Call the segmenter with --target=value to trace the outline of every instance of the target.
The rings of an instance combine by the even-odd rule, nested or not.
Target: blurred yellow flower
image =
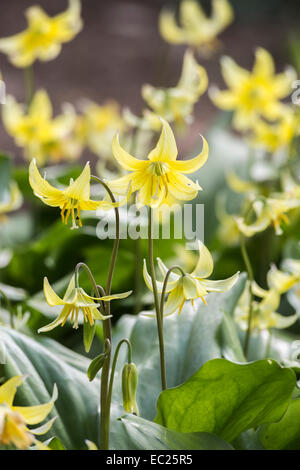
[[[198,101],[199,97],[206,91],[208,84],[208,78],[205,69],[197,63],[191,50],[185,52],[181,76],[177,86],[172,88],[156,88],[148,84],[142,86],[142,96],[149,106],[154,112],[154,117],[159,126],[159,115],[169,122],[175,121],[178,124],[191,121],[194,104]],[[144,118],[153,119],[152,113],[145,113]],[[157,128],[157,123],[153,128]]]
[[[256,297],[259,297],[263,300],[258,301],[254,300],[252,303],[251,331],[258,330],[269,330],[270,328],[281,329],[287,328],[296,322],[298,318],[297,314],[288,316],[284,316],[276,312],[280,303],[280,293],[275,289],[266,290],[262,289],[258,286],[255,286],[253,290]],[[236,308],[234,314],[235,321],[239,324],[242,329],[246,331],[248,328],[248,323],[250,299],[249,286],[247,283],[245,289],[239,300]]]
[[[162,37],[168,42],[174,44],[185,44],[196,47],[207,53],[215,49],[218,44],[216,37],[233,21],[233,10],[228,0],[212,0],[212,12],[211,17],[208,17],[197,0],[181,0],[179,14],[180,25],[178,25],[175,11],[171,11],[167,9],[163,9],[159,21],[159,27]]]
[[[51,399],[48,403],[40,405],[23,407],[12,405],[18,388],[22,383],[25,377],[19,376],[15,376],[10,379],[0,386],[0,444],[5,445],[13,445],[20,449],[27,449],[35,440],[34,434],[44,434],[48,432],[53,423],[54,419],[50,420],[44,425],[34,429],[30,429],[25,425],[34,425],[43,421],[53,409],[54,403],[57,398],[57,390],[55,385]]]
[[[45,90],[40,90],[36,92],[27,112],[25,107],[17,102],[12,96],[8,96],[2,111],[2,116],[4,125],[8,133],[15,139],[16,145],[24,148],[25,157],[28,159],[36,158],[39,163],[42,164],[49,160],[56,162],[65,159],[73,159],[79,156],[81,149],[73,140],[73,134],[76,121],[76,115],[71,105],[66,105],[62,114],[54,118],[52,107],[49,97]]]
[[[286,213],[296,208],[300,208],[300,199],[290,199],[285,197],[280,194],[274,194],[267,198],[260,198],[252,203],[253,210],[255,214],[255,222],[248,224],[244,217],[236,217],[236,222],[241,233],[247,237],[251,237],[257,233],[262,232],[273,223],[276,235],[280,235],[283,233],[281,225],[284,223],[287,224],[290,222]]]
[[[36,161],[32,160],[29,167],[29,182],[36,196],[40,198],[46,205],[53,207],[59,207],[61,210],[61,215],[63,223],[67,224],[71,214],[72,219],[72,229],[78,228],[76,221],[81,228],[82,224],[80,217],[81,210],[93,211],[101,207],[102,209],[107,210],[114,207],[118,207],[121,203],[112,203],[107,200],[99,201],[94,201],[90,199],[90,188],[91,172],[89,162],[86,165],[79,177],[74,182],[71,178],[69,186],[65,189],[58,189],[49,184],[40,174],[36,165]]]
[[[234,171],[231,171],[226,174],[226,180],[229,186],[234,192],[239,193],[245,193],[250,196],[253,196],[259,193],[259,188],[257,184],[251,181],[245,180],[239,177]]]
[[[17,210],[21,207],[23,200],[22,194],[21,193],[16,183],[12,182],[10,185],[10,190],[7,198],[0,202],[0,221],[6,220],[5,219],[6,214],[15,210]]]
[[[84,106],[82,115],[78,119],[78,134],[82,141],[85,142],[92,152],[101,157],[107,159],[111,157],[111,142],[116,132],[122,132],[126,127],[125,122],[120,114],[120,110],[116,102],[111,101],[101,106],[93,102],[87,102]]]
[[[283,111],[279,119],[273,123],[267,122],[261,119],[257,119],[252,129],[251,142],[255,146],[263,148],[272,153],[276,152],[277,150],[289,148],[289,147],[293,140],[299,133],[299,123],[300,125],[299,116],[292,109],[286,106]]]
[[[113,192],[117,194],[124,194],[130,183],[133,192],[137,192],[137,204],[139,207],[143,206],[158,207],[163,204],[168,202],[169,196],[177,200],[191,200],[195,198],[201,187],[185,176],[181,173],[193,173],[203,166],[208,157],[208,144],[203,137],[203,150],[198,156],[190,160],[180,161],[176,160],[178,152],[174,136],[170,126],[165,120],[161,119],[162,125],[162,131],[156,147],[149,154],[147,160],[139,160],[127,153],[120,145],[118,135],[115,135],[112,144],[113,155],[121,166],[125,169],[130,171],[130,173],[116,180],[110,181],[109,185]]]
[[[82,312],[85,322],[88,322],[92,326],[95,320],[105,320],[111,317],[102,315],[98,309],[101,304],[94,301],[108,301],[116,299],[122,299],[128,297],[131,293],[131,291],[125,293],[106,296],[98,298],[89,296],[81,287],[76,287],[74,274],[71,279],[65,294],[63,298],[60,298],[54,291],[50,285],[46,276],[44,279],[44,292],[48,306],[64,306],[58,317],[51,323],[39,329],[38,332],[45,332],[53,329],[59,325],[64,326],[64,325],[70,316],[70,321],[74,324],[73,328],[77,329],[79,321],[79,312]]]
[[[69,5],[66,11],[53,17],[48,16],[42,8],[38,6],[32,6],[26,9],[25,13],[28,24],[27,28],[22,32],[10,37],[0,39],[0,52],[7,54],[11,62],[17,67],[25,68],[29,66],[35,62],[35,60],[48,61],[56,58],[59,54],[63,43],[71,41],[82,28],[82,22],[80,16],[81,7],[80,0],[69,0]]]
[[[276,75],[273,59],[269,52],[262,48],[257,48],[255,55],[255,61],[254,66],[251,72],[239,66],[234,60],[227,56],[223,57],[221,61],[221,67],[224,80],[229,90],[221,91],[214,87],[210,89],[210,96],[215,105],[222,109],[234,111],[233,126],[238,130],[244,131],[254,127],[258,118],[263,117],[272,121],[280,117],[283,110],[283,104],[279,101],[291,93],[291,86],[296,77],[295,71],[290,66],[285,72]]]
[[[206,302],[204,297],[210,292],[225,292],[233,287],[238,280],[239,272],[227,279],[223,280],[212,280],[206,279],[212,274],[214,265],[212,257],[209,251],[204,244],[198,241],[199,247],[199,258],[195,268],[191,274],[185,273],[178,274],[173,271],[169,277],[166,291],[169,295],[164,308],[164,316],[170,315],[177,311],[180,314],[184,304],[188,300],[194,301],[200,297],[205,304]],[[144,267],[143,272],[145,283],[150,290],[153,290],[151,277],[147,270],[146,262],[144,259]],[[159,268],[164,279],[168,273],[168,269],[159,257],[157,259]],[[157,281],[158,292],[162,294],[163,286],[163,282]]]

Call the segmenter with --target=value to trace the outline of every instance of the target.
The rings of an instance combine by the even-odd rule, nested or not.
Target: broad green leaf
[[[233,450],[232,446],[220,438],[212,434],[206,433],[185,433],[169,430],[167,428],[133,415],[126,415],[119,418],[126,434],[126,449],[135,450],[140,450],[144,449],[151,450]]]
[[[284,414],[288,406],[296,381],[295,373],[291,369],[283,368],[273,360],[263,360],[248,364],[239,365],[223,359],[215,359],[208,362],[184,384],[178,387],[162,392],[158,400],[156,422],[170,429],[183,432],[211,432],[230,442],[242,432],[262,424],[278,421]]]
[[[183,383],[207,361],[217,357],[222,357],[222,324],[225,312],[232,312],[244,288],[245,276],[242,275],[231,291],[222,294],[212,293],[206,297],[207,305],[200,301],[196,301],[194,309],[188,301],[182,311],[181,315],[175,314],[164,319],[164,335],[167,377],[167,384],[169,388]],[[123,337],[128,337],[132,343],[133,351],[133,360],[137,366],[139,374],[139,385],[137,393],[137,401],[141,416],[152,421],[155,416],[155,405],[161,389],[159,349],[156,323],[156,319],[145,318],[140,315],[137,317],[123,316],[118,323],[113,335],[115,346]],[[116,377],[114,389],[117,394],[121,387],[120,378],[120,372],[122,365],[126,360],[126,347],[120,350],[118,373]]]
[[[300,450],[300,398],[292,400],[292,401],[284,417],[277,423],[273,423],[264,427],[260,434],[261,441],[264,447],[269,450]]]

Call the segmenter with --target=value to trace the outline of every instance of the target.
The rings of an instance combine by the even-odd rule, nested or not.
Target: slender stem
[[[0,294],[4,299],[6,303],[10,316],[10,325],[13,330],[14,328],[14,311],[11,303],[8,297],[2,289],[0,289]]]
[[[33,97],[34,91],[34,74],[33,65],[30,65],[24,69],[25,92],[25,100],[27,107],[29,107]]]
[[[110,415],[110,404],[108,398],[109,375],[111,354],[109,353],[102,370],[101,379],[100,406],[100,450],[108,450],[109,448]],[[119,211],[117,207],[114,207],[116,228],[115,238],[111,260],[109,270],[105,292],[109,296],[111,292],[112,281],[117,258],[120,238],[120,224]],[[116,203],[114,195],[106,183],[96,176],[91,176],[91,179],[102,185],[108,194],[113,204]],[[108,340],[112,343],[112,335],[111,322],[105,322],[103,324],[103,329],[104,341]],[[110,316],[110,302],[105,302],[106,315]]]
[[[251,332],[251,328],[253,309],[253,295],[252,286],[254,279],[253,271],[246,247],[245,238],[244,236],[241,236],[241,250],[246,269],[248,274],[249,282],[249,303],[248,322],[246,335],[244,349],[245,356],[247,359],[248,354],[249,344]]]
[[[155,272],[153,255],[153,251],[152,222],[152,209],[153,208],[149,207],[148,233],[148,258],[150,271],[150,275],[152,280],[152,285],[155,303],[156,314],[158,334],[159,342],[160,356],[161,374],[161,378],[162,390],[165,390],[167,388],[166,383],[166,376],[165,359],[164,350],[163,327],[163,323],[161,314],[158,294],[156,280]]]
[[[102,286],[98,285],[97,284],[92,273],[90,269],[85,263],[81,262],[76,265],[75,270],[75,286],[78,287],[79,285],[79,273],[80,269],[84,269],[87,273],[91,281],[95,295],[99,298],[102,296],[105,296],[105,292]],[[104,306],[102,301],[99,301],[100,306],[100,310],[103,315],[105,314]],[[100,294],[101,291],[101,296]]]
[[[165,277],[162,290],[160,306],[160,312],[163,322],[163,318],[164,302],[167,288],[167,284],[170,276],[172,272],[176,269],[180,271],[183,277],[184,275],[184,273],[181,267],[177,266],[172,266],[168,271]]]
[[[142,258],[141,239],[137,238],[134,245],[135,251],[135,259],[136,257],[135,266],[135,306],[134,311],[135,309],[135,314],[138,314],[141,310],[142,306],[141,297],[142,284],[141,282]]]
[[[119,353],[121,347],[123,343],[126,343],[128,348],[128,363],[132,363],[132,346],[129,340],[125,338],[119,342],[115,352],[112,364],[109,386],[108,397],[108,407],[110,408],[111,404],[114,379],[115,371]]]

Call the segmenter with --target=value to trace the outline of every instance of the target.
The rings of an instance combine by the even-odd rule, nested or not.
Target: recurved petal
[[[239,272],[237,272],[237,273],[230,277],[224,280],[210,280],[204,279],[200,281],[202,287],[203,286],[207,291],[212,292],[219,292],[219,293],[228,291],[229,290],[235,285],[237,281],[239,276]]]
[[[9,406],[11,406],[13,402],[17,389],[22,383],[24,379],[24,377],[19,375],[17,375],[8,380],[2,385],[0,387],[0,404],[5,403]]]
[[[132,290],[130,291],[129,291],[122,293],[107,295],[100,298],[100,300],[105,301],[107,301],[119,299],[123,299],[128,297],[132,294]]]
[[[255,61],[253,69],[253,73],[258,76],[263,77],[271,78],[275,72],[274,61],[271,55],[268,51],[263,48],[260,47],[256,49],[255,56]]]
[[[43,288],[45,297],[47,302],[49,306],[56,306],[63,305],[66,303],[65,300],[61,299],[54,291],[50,285],[49,281],[48,281],[47,277],[44,277],[44,286]]]
[[[64,192],[66,197],[75,199],[81,201],[88,201],[90,196],[90,188],[91,172],[89,162],[87,162],[82,172],[78,178],[73,182],[70,185]]]
[[[47,201],[49,199],[53,205],[59,206],[61,204],[63,197],[63,191],[59,190],[51,185],[43,178],[41,176],[36,165],[36,161],[37,160],[33,159],[30,164],[29,169],[29,181],[32,188],[34,192],[37,196],[42,198]]]
[[[177,24],[174,12],[167,9],[163,9],[162,13],[160,14],[159,21],[159,29],[162,36],[166,41],[175,44],[180,44],[185,42],[187,38],[186,32],[181,28]]]
[[[151,278],[150,274],[148,273],[146,260],[144,258],[143,269],[143,276],[146,284],[148,288],[152,291],[153,291],[152,279]],[[163,283],[159,281],[156,281],[157,288],[159,293],[161,293],[163,288]]]
[[[157,257],[157,260],[158,266],[163,277],[164,278],[165,278],[169,270],[169,268],[165,265],[161,259],[162,258]],[[169,276],[169,281],[174,283],[174,282],[178,281],[181,276],[175,272],[173,270]]]
[[[208,144],[205,138],[201,136],[202,138],[203,143],[203,147],[201,153],[197,156],[191,159],[187,160],[183,160],[179,161],[180,160],[173,161],[169,163],[172,169],[176,170],[182,173],[186,173],[187,174],[196,172],[199,169],[204,165],[207,160],[208,156],[209,149]]]
[[[51,428],[53,424],[57,418],[57,416],[48,421],[44,424],[38,427],[33,429],[31,427],[30,432],[36,435],[42,435],[47,433]]]
[[[146,163],[145,161],[136,159],[136,158],[131,155],[125,150],[121,147],[119,140],[119,135],[115,134],[112,141],[112,152],[115,158],[120,165],[125,169],[129,171],[135,171],[144,168]]]
[[[237,101],[236,95],[231,91],[230,90],[226,90],[220,91],[217,87],[213,86],[209,88],[209,96],[215,105],[216,106],[222,109],[227,110],[231,110],[235,108]]]
[[[37,424],[43,421],[48,415],[51,411],[58,396],[57,388],[54,384],[53,392],[51,400],[47,403],[40,405],[25,407],[12,407],[13,411],[20,413],[24,420],[26,424],[32,425]]]
[[[241,217],[237,217],[235,218],[238,228],[241,233],[247,237],[251,237],[257,233],[264,231],[270,224],[271,222],[269,215],[265,212],[263,212],[257,219],[254,223],[250,225],[246,224],[243,218]]]
[[[212,274],[213,270],[214,262],[213,264],[213,259],[209,251],[203,243],[199,240],[198,239],[199,255],[198,261],[194,270],[191,275],[197,278],[202,279],[209,277]]]
[[[275,312],[271,315],[272,326],[275,328],[280,329],[284,329],[289,327],[295,323],[298,319],[299,318],[298,313],[292,314],[294,315],[284,316],[279,314]]]
[[[160,161],[164,162],[175,161],[178,153],[177,147],[174,135],[172,130],[170,126],[167,121],[160,117],[162,124],[162,130],[157,144],[155,148],[150,152],[148,156],[149,160],[154,161]]]
[[[221,60],[221,67],[223,78],[226,84],[230,88],[236,88],[240,86],[243,81],[249,77],[249,72],[241,67],[231,58],[227,56],[223,56]]]
[[[278,270],[276,266],[274,264],[269,271],[267,275],[267,279],[268,285],[271,289],[274,289],[281,293],[283,293],[289,290],[297,281],[297,279],[294,275],[290,275],[282,271]]]
[[[170,177],[168,185],[168,189],[170,193],[175,199],[184,201],[185,200],[190,200],[194,199],[197,195],[199,190],[202,190],[198,183],[195,183],[191,180],[178,172],[173,172]]]

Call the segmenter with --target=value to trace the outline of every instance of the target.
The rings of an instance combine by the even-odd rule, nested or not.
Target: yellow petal
[[[58,296],[54,291],[50,285],[48,280],[47,277],[44,277],[44,286],[43,288],[45,297],[47,302],[49,306],[55,306],[64,305],[65,303],[65,301]]]
[[[228,291],[229,290],[235,285],[237,281],[239,276],[239,272],[237,272],[237,273],[230,277],[224,280],[210,280],[202,279],[200,282],[202,287],[203,286],[207,291],[212,292],[219,292],[219,293]]]
[[[176,161],[170,162],[170,165],[172,169],[179,171],[182,173],[186,173],[187,174],[196,172],[199,169],[204,165],[207,160],[208,156],[208,153],[209,149],[208,144],[205,138],[201,136],[202,138],[203,143],[203,147],[201,153],[197,156],[196,157],[189,160]]]
[[[221,69],[224,81],[229,88],[235,88],[240,86],[243,81],[249,77],[250,73],[246,70],[241,67],[231,58],[227,56],[223,56],[221,60]]]
[[[283,293],[287,291],[297,282],[297,278],[293,275],[290,275],[281,271],[276,268],[276,266],[272,266],[267,275],[267,279],[268,285],[271,289],[274,289],[280,293]]]
[[[69,198],[72,198],[76,200],[89,200],[90,194],[90,188],[91,172],[89,162],[87,162],[82,172],[78,178],[73,182],[70,185],[64,192],[65,196]]]
[[[164,307],[164,316],[167,316],[177,311],[185,301],[186,300],[184,295],[182,282],[178,282],[177,286],[171,291],[169,295],[166,303]]]
[[[146,260],[144,258],[143,269],[143,276],[146,284],[148,288],[152,291],[153,291],[152,279],[149,273],[148,273]],[[161,293],[163,288],[163,283],[159,281],[156,281],[158,292]]]
[[[205,69],[197,63],[195,59],[192,51],[188,49],[185,53],[184,58],[182,73],[177,87],[191,93],[195,94],[195,99],[202,95],[206,91],[208,84],[208,79],[207,74]]]
[[[209,88],[209,96],[212,101],[213,101],[214,105],[224,110],[231,110],[235,108],[237,103],[237,99],[236,94],[229,90],[220,91],[217,87],[213,86]]]
[[[136,170],[144,168],[146,162],[142,160],[139,160],[132,156],[122,148],[119,142],[119,136],[120,135],[116,134],[113,138],[112,145],[112,152],[115,158],[120,165],[125,169],[131,171],[136,171]]]
[[[28,114],[36,119],[48,120],[51,119],[52,115],[52,107],[51,102],[47,93],[45,90],[38,90],[34,95],[28,111]]]
[[[57,189],[51,185],[43,178],[41,176],[36,165],[36,161],[37,160],[33,159],[30,164],[29,169],[29,181],[32,188],[34,192],[38,197],[42,198],[45,203],[54,206],[58,206],[62,203],[63,197],[63,192]]]
[[[22,383],[25,377],[21,376],[15,376],[10,379],[0,386],[0,404],[5,403],[9,406],[11,406],[13,402],[17,389]]]
[[[50,402],[40,405],[24,407],[17,407],[19,406],[12,407],[13,411],[20,413],[24,420],[26,424],[32,425],[37,424],[41,422],[46,418],[53,408],[53,407],[58,395],[57,393],[57,389],[56,385],[54,385],[52,398],[51,398]]]
[[[163,9],[162,13],[160,14],[159,21],[159,27],[160,33],[165,40],[171,43],[176,44],[181,44],[187,41],[187,36],[185,31],[177,25],[176,19],[175,17],[175,13],[167,9]]]
[[[172,130],[169,124],[165,120],[161,118],[162,126],[162,130],[156,147],[150,152],[148,156],[149,160],[154,161],[160,161],[164,162],[175,161],[178,153],[175,138]]]
[[[203,243],[199,240],[198,239],[199,254],[199,258],[196,266],[193,272],[192,271],[192,275],[198,278],[206,278],[210,276],[212,274],[214,265],[212,257],[209,251]]]
[[[255,63],[253,69],[253,73],[258,76],[263,77],[271,78],[275,71],[274,62],[272,57],[270,53],[266,50],[260,47],[256,49],[255,56]]]
[[[186,201],[194,199],[197,195],[199,190],[203,190],[199,185],[188,178],[186,176],[182,175],[178,172],[173,172],[168,184],[168,189],[171,195],[175,198],[179,200]]]
[[[197,296],[197,290],[196,279],[193,279],[192,276],[188,275],[184,275],[186,276],[183,276],[182,281],[183,291],[185,299],[195,299]]]

